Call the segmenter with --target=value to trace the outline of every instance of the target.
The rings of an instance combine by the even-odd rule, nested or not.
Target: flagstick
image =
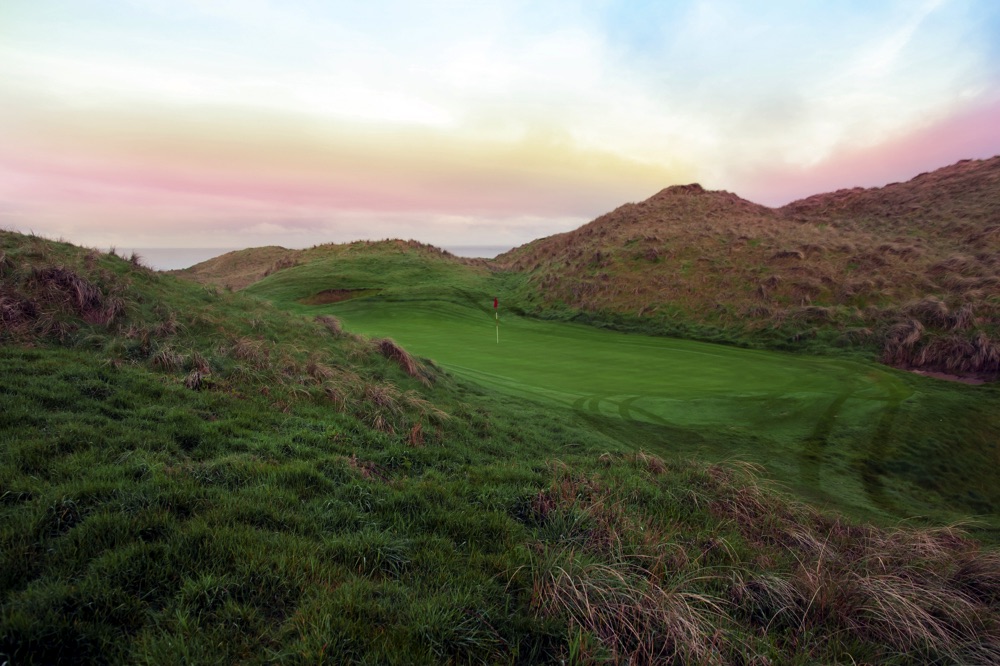
[[[498,313],[499,312],[495,311],[496,325],[496,342],[498,345],[499,341],[499,328]]]

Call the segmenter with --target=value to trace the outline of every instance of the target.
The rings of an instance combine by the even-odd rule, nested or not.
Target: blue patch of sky
[[[994,83],[1000,84],[1000,2],[992,0],[985,4],[980,24],[982,32],[982,41],[986,44],[988,64]]]
[[[600,22],[604,27],[606,36],[611,44],[622,52],[633,57],[644,58],[664,53],[671,39],[671,34],[675,32],[688,10],[686,3],[651,0],[614,0],[605,4],[599,11]]]

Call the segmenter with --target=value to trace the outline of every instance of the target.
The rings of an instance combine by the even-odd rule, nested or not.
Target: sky
[[[816,193],[857,186],[880,186],[965,159],[1000,155],[1000,4],[994,0],[493,0],[489,2],[353,0],[0,0],[0,228],[29,232],[92,247],[193,248],[298,247],[368,238],[408,237],[441,246],[472,245],[512,246],[577,227],[624,203],[644,200],[667,186],[695,182],[774,207]]]

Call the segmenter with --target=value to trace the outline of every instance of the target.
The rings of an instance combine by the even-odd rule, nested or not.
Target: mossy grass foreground
[[[155,274],[134,261],[15,234],[0,232],[0,662],[29,663],[799,663],[995,663],[1000,657],[1000,555],[955,527],[874,526],[823,513],[775,491],[752,464],[713,465],[644,453],[598,430],[582,427],[573,413],[464,382],[386,339],[370,340],[346,332],[336,319],[290,316],[260,301]]]

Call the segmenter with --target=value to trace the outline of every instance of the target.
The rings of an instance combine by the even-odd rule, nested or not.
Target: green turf
[[[572,323],[545,321],[515,315],[518,306],[504,298],[519,276],[466,267],[417,250],[390,246],[340,247],[329,261],[320,260],[270,277],[247,290],[299,314],[335,313],[350,331],[394,338],[413,353],[430,358],[457,375],[504,393],[539,401],[553,409],[571,410],[577,420],[629,446],[665,454],[695,455],[705,460],[740,459],[763,464],[770,475],[807,500],[870,517],[878,515],[894,520],[923,516],[939,522],[973,521],[991,531],[1000,503],[1000,478],[995,470],[997,416],[991,415],[989,405],[997,405],[997,392],[989,388],[946,385],[876,365],[832,356],[809,356],[610,331]],[[302,301],[317,292],[332,288],[377,289],[378,294],[324,306],[303,306]],[[501,295],[501,319],[498,325],[491,305],[493,294]]]
[[[371,302],[361,299],[331,307],[349,329],[369,335],[390,335],[414,353],[431,358],[456,374],[510,394],[538,399],[575,410],[579,416],[598,427],[615,418],[633,427],[616,430],[619,437],[662,454],[699,452],[710,458],[736,457],[765,463],[777,477],[818,498],[843,500],[865,490],[859,476],[838,463],[839,458],[861,459],[871,454],[870,444],[881,418],[911,392],[892,375],[848,362],[734,348],[689,341],[619,333],[579,325],[537,321],[506,314],[500,327],[484,312],[444,302],[404,303]]]
[[[796,461],[823,460],[823,487],[841,504],[847,497],[888,517],[914,515],[916,501],[905,485],[920,487],[952,519],[976,505],[994,507],[997,393],[965,387],[947,387],[850,363],[795,358],[782,379],[780,355],[735,355],[754,373],[753,390],[783,390],[802,409],[784,425],[751,427],[666,409],[670,399],[687,402],[694,383],[657,394],[657,379],[643,380],[644,397],[605,384],[639,385],[617,369],[612,380],[581,363],[576,380],[604,402],[557,381],[545,392],[537,376],[486,380],[456,368],[454,378],[427,363],[420,372],[391,346],[338,331],[335,321],[301,317],[331,310],[304,306],[296,300],[327,288],[344,289],[343,275],[378,297],[337,306],[351,326],[428,307],[424,320],[467,319],[469,357],[502,366],[488,302],[475,292],[499,292],[518,277],[422,260],[392,243],[376,257],[332,251],[332,260],[281,271],[260,285],[281,307],[155,274],[118,257],[0,231],[0,282],[7,328],[0,328],[0,664],[135,663],[601,664],[997,663],[1000,656],[1000,559],[980,542],[950,529],[882,529],[793,502],[746,468],[648,454],[687,450],[702,458],[758,451],[771,467],[786,452],[799,486],[811,483]],[[507,318],[500,341],[514,345],[519,324],[537,358],[556,357],[568,341],[623,340],[646,346],[641,355],[618,343],[605,351],[612,359],[706,350],[716,359],[736,351]],[[842,415],[851,413],[869,458],[857,458],[855,475],[829,473],[833,454],[854,441]],[[724,375],[698,384],[701,400],[737,400]],[[854,396],[820,398],[824,385],[853,385]],[[93,316],[116,299],[125,307],[110,323]],[[899,383],[899,407],[892,408],[893,379]],[[866,394],[889,396],[862,408]],[[855,490],[834,493],[837,477]]]

